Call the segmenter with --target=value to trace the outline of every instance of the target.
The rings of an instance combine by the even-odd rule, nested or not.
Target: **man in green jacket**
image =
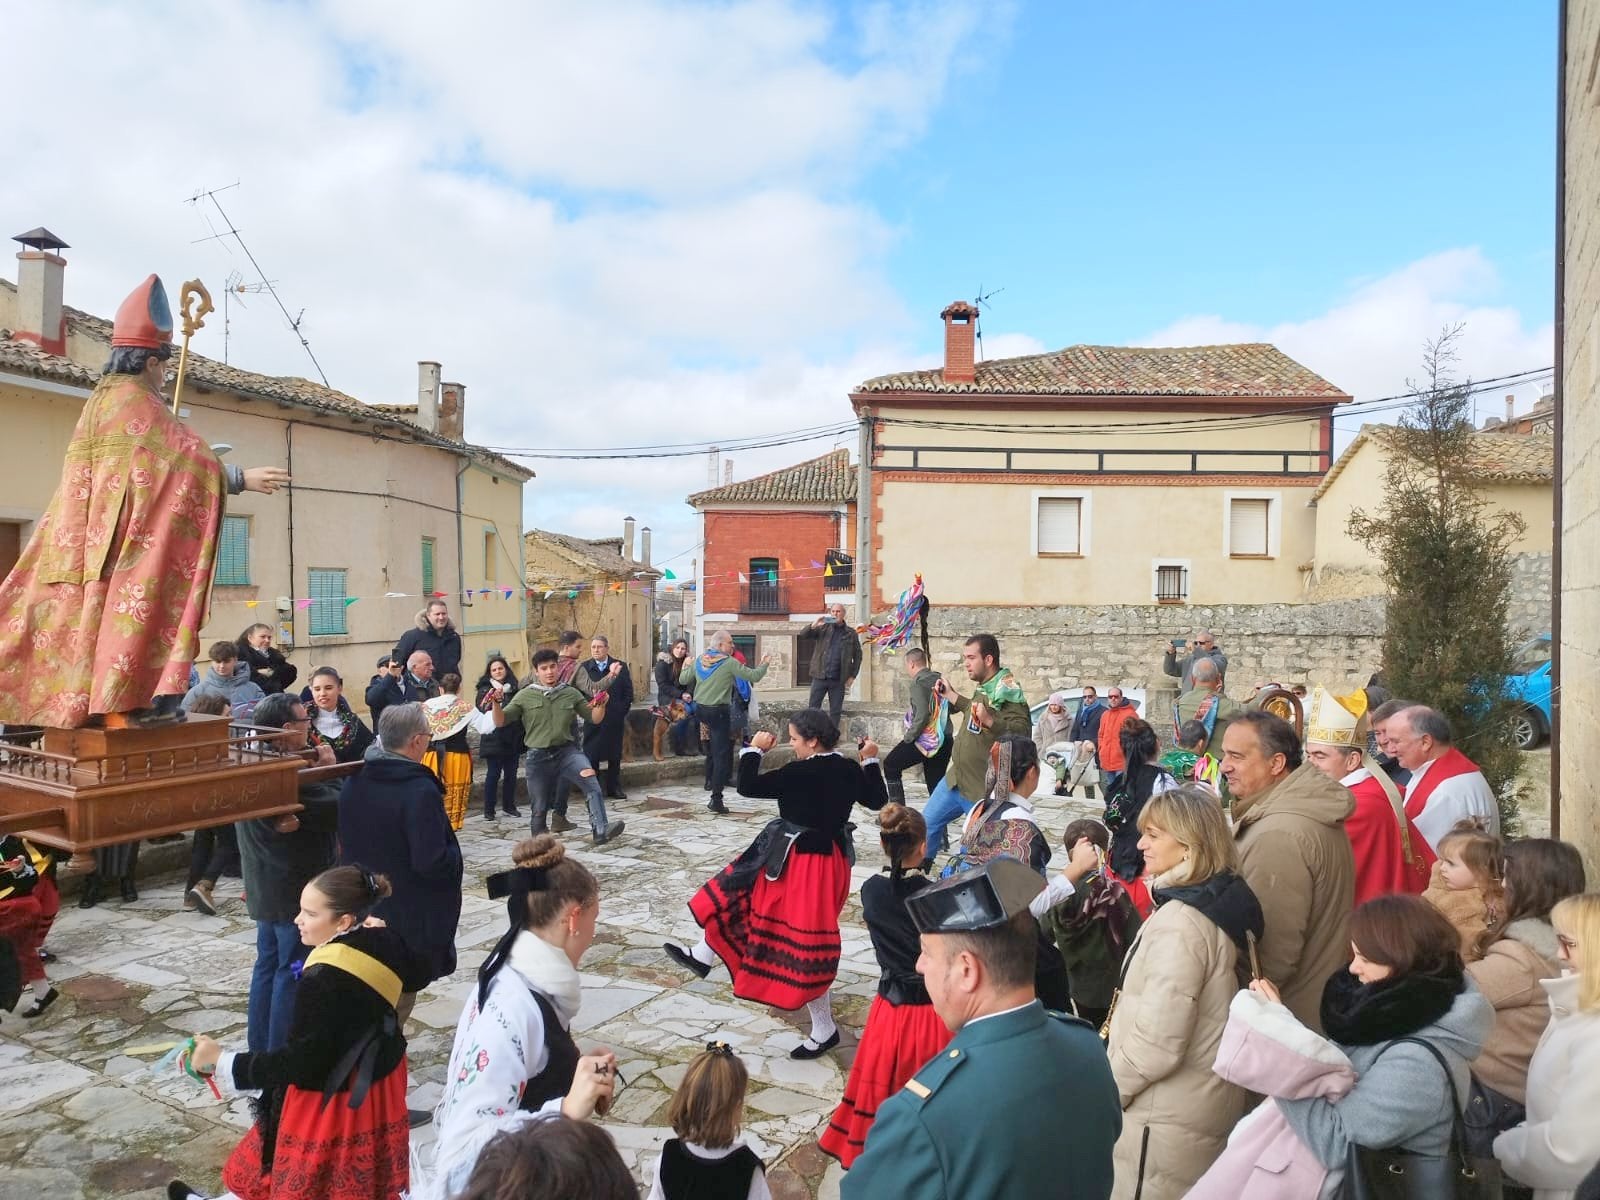
[[[905,717],[905,731],[901,739],[884,757],[882,764],[886,787],[892,801],[905,804],[905,797],[901,774],[914,766],[921,765],[924,781],[931,796],[946,773],[952,749],[952,735],[949,725],[948,707],[936,692],[940,679],[939,673],[929,665],[928,655],[922,649],[912,648],[905,653],[904,662],[911,681],[910,692],[911,706]]]
[[[575,743],[575,720],[579,716],[597,725],[604,719],[605,705],[600,692],[593,706],[575,686],[560,682],[560,657],[547,647],[533,655],[534,680],[515,694],[505,709],[500,706],[498,692],[492,689],[487,696],[495,726],[503,726],[510,717],[521,721],[527,753],[525,774],[533,804],[531,827],[534,834],[546,832],[547,816],[559,789],[577,786],[586,798],[594,842],[597,847],[617,838],[624,831],[625,821],[610,822],[594,767]],[[620,663],[613,663],[612,680],[620,673]]]
[[[952,711],[968,715],[966,720],[952,722],[958,727],[947,773],[933,791],[924,810],[930,866],[935,852],[945,847],[945,829],[954,818],[982,799],[990,749],[997,738],[1008,733],[1031,738],[1032,718],[1024,693],[1009,670],[1001,666],[998,642],[992,634],[980,633],[968,638],[963,649],[963,665],[976,688],[970,700],[956,693],[948,678],[941,678],[939,695],[948,702]]]
[[[1202,658],[1193,664],[1192,671],[1194,688],[1179,697],[1174,708],[1173,728],[1176,733],[1188,720],[1198,720],[1206,726],[1208,745],[1220,749],[1228,724],[1246,710],[1223,693],[1224,680],[1220,670],[1214,661]]]
[[[905,902],[921,937],[918,967],[937,1015],[955,1034],[949,1045],[880,1106],[864,1150],[841,1181],[843,1200],[869,1200],[897,1196],[926,1200],[982,1197],[1009,1200],[1107,1200],[1113,1187],[1112,1152],[1123,1125],[1119,1095],[1100,1039],[1086,1022],[1044,1009],[1033,992],[1038,931],[1028,905],[1044,889],[1041,876],[1019,861],[1004,856],[919,891]]]
[[[758,667],[749,668],[733,657],[733,638],[727,630],[718,630],[711,635],[709,649],[696,658],[686,663],[679,677],[680,686],[693,687],[697,718],[708,728],[710,736],[711,770],[711,797],[706,807],[714,813],[726,813],[723,794],[732,766],[732,729],[730,702],[735,689],[742,681],[748,694],[749,685],[761,680],[769,669],[770,657],[763,657]]]

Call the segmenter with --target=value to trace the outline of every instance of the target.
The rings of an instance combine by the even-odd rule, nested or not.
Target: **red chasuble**
[[[1421,895],[1428,883],[1435,855],[1428,842],[1407,817],[1412,863],[1405,863],[1396,811],[1376,778],[1369,775],[1349,789],[1355,801],[1355,810],[1345,822],[1345,830],[1352,846],[1355,866],[1354,902],[1357,906],[1374,897],[1396,893]]]
[[[107,374],[87,401],[68,448],[60,486],[11,574],[0,585],[0,722],[77,728],[92,716],[147,707],[155,695],[184,693],[207,609],[226,490],[225,471],[206,442],[171,413],[163,397],[133,375]]]

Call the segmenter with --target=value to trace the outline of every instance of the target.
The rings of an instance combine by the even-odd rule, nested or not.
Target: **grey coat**
[[[1179,661],[1175,651],[1169,647],[1164,656],[1163,670],[1166,675],[1181,678],[1180,694],[1192,691],[1194,687],[1192,674],[1195,662],[1201,659],[1208,658],[1214,661],[1225,681],[1228,663],[1228,658],[1221,650],[1214,647],[1208,651],[1196,651]]]
[[[1339,1101],[1316,1098],[1274,1100],[1290,1126],[1327,1169],[1343,1168],[1350,1143],[1370,1148],[1402,1148],[1417,1153],[1440,1154],[1448,1150],[1453,1119],[1450,1096],[1436,1059],[1420,1046],[1385,1042],[1372,1045],[1340,1045],[1359,1076],[1354,1088]],[[1445,1016],[1411,1035],[1432,1045],[1444,1054],[1462,1104],[1467,1100],[1471,1062],[1478,1057],[1494,1023],[1494,1010],[1470,979]]]

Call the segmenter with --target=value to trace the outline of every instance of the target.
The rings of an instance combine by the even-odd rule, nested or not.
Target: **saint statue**
[[[173,319],[162,281],[153,273],[120,305],[114,321],[110,362],[86,403],[68,447],[60,485],[14,569],[0,586],[0,722],[78,728],[111,713],[136,721],[168,709],[185,692],[208,607],[225,497],[244,490],[273,493],[290,480],[283,469],[225,467],[205,441],[170,410],[162,392],[172,351]]]

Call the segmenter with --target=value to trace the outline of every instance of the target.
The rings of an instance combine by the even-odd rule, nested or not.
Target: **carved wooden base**
[[[0,748],[0,832],[18,832],[39,843],[74,852],[297,810],[300,759],[271,753],[253,735],[231,736],[228,718],[192,715],[181,723],[115,728],[45,729],[32,745],[7,744]]]

